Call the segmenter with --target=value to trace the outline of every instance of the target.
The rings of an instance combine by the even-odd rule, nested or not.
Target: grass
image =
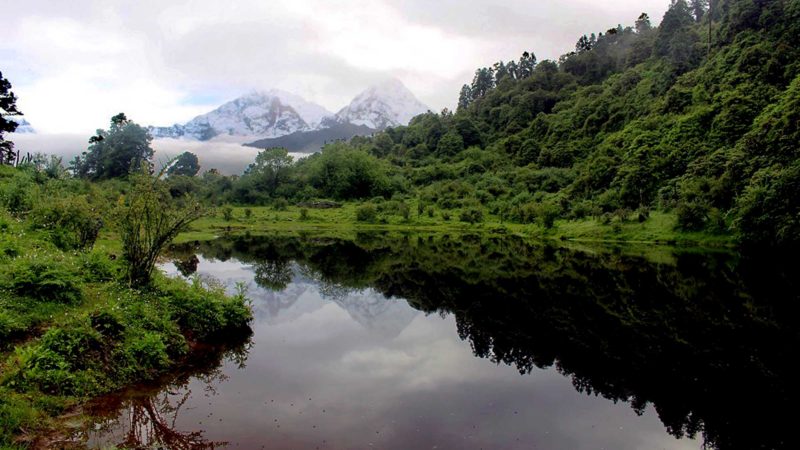
[[[552,228],[546,229],[538,224],[520,224],[503,222],[498,216],[487,215],[483,222],[472,224],[459,221],[460,210],[438,211],[431,218],[426,212],[418,216],[415,203],[410,204],[411,213],[408,220],[399,214],[379,213],[377,219],[371,222],[361,222],[356,219],[359,203],[346,203],[339,209],[308,209],[306,219],[301,219],[301,208],[292,205],[280,211],[269,207],[234,207],[230,221],[225,219],[221,211],[196,221],[188,231],[178,236],[176,242],[209,240],[226,233],[262,233],[267,231],[288,233],[303,232],[314,232],[340,234],[369,230],[412,232],[474,232],[490,234],[514,234],[537,239],[549,239],[562,241],[681,245],[686,246],[725,247],[735,245],[734,236],[727,234],[713,234],[706,232],[688,232],[677,230],[677,219],[673,213],[653,212],[648,219],[641,223],[637,220],[620,221],[617,217],[608,223],[592,218],[571,221],[557,220]],[[449,214],[449,220],[444,219],[443,214]],[[251,210],[249,218],[246,211]]]

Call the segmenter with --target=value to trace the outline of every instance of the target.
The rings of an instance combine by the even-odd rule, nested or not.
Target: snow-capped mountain
[[[198,140],[207,140],[220,136],[275,138],[299,131],[309,131],[315,129],[324,117],[331,115],[326,109],[290,93],[278,90],[272,90],[265,92],[254,92],[226,103],[212,112],[196,117],[184,125],[177,124],[170,127],[149,127],[151,134],[157,138],[186,138]]]
[[[367,89],[355,97],[350,104],[339,111],[335,116],[335,120],[340,123],[351,123],[357,125],[363,125],[375,130],[381,130],[389,127],[405,125],[415,116],[426,112],[430,109],[418,100],[414,95],[403,83],[396,79],[391,79]]]
[[[17,123],[18,127],[16,128],[15,133],[23,134],[32,133],[30,134],[36,133],[35,130],[30,123],[23,118],[19,118],[11,117],[9,119]]]
[[[154,138],[181,138],[205,141],[216,138],[241,142],[251,142],[249,146],[285,146],[289,151],[316,152],[326,141],[351,138],[355,135],[365,135],[389,127],[405,125],[415,116],[429,110],[398,80],[392,79],[371,87],[361,93],[335,115],[321,106],[307,101],[296,95],[283,91],[252,92],[225,104],[211,112],[197,117],[185,124],[177,124],[170,127],[148,127]]]

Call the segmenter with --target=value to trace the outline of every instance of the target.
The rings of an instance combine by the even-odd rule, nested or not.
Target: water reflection
[[[248,336],[239,336],[239,342],[232,345],[197,349],[195,358],[189,362],[185,371],[167,376],[158,383],[138,386],[97,399],[87,406],[86,412],[95,419],[91,428],[78,433],[76,440],[85,440],[90,447],[113,445],[117,448],[136,449],[165,448],[183,450],[210,450],[227,447],[228,442],[207,440],[202,430],[183,431],[178,425],[178,421],[185,412],[187,404],[194,394],[190,382],[202,386],[203,396],[209,398],[216,394],[215,387],[228,378],[220,369],[225,360],[243,370],[251,342]]]
[[[755,260],[724,253],[671,253],[644,257],[611,251],[595,252],[531,244],[515,238],[365,235],[349,240],[302,237],[240,237],[175,247],[175,271],[197,259],[193,270],[226,280],[250,283],[256,302],[255,345],[246,371],[225,368],[229,383],[211,383],[222,392],[212,403],[187,399],[193,409],[182,425],[200,422],[203,414],[225,414],[225,426],[206,422],[202,426],[208,435],[248,447],[289,448],[363,448],[371,444],[386,448],[412,448],[435,445],[445,448],[698,448],[695,442],[667,438],[701,435],[709,445],[721,448],[792,448],[792,416],[783,412],[794,405],[798,333],[793,324],[798,297],[796,266],[779,260]],[[452,335],[453,328],[469,348]]]

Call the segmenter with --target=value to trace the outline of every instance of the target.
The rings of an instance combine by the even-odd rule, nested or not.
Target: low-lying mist
[[[237,142],[229,142],[217,140],[207,142],[173,139],[154,139],[151,145],[155,151],[154,160],[157,167],[187,150],[197,155],[201,165],[201,172],[214,168],[227,175],[242,173],[248,165],[252,163],[260,150],[255,148],[246,147]],[[40,153],[57,155],[62,157],[65,165],[72,159],[87,149],[89,136],[78,134],[11,134],[8,139],[15,143],[15,147],[22,155]],[[291,153],[295,160],[308,155],[300,153]]]

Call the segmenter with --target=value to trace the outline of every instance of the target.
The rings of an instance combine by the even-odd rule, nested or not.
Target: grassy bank
[[[198,280],[190,283],[156,274],[150,286],[133,290],[124,279],[119,242],[111,235],[101,236],[93,250],[62,249],[64,235],[61,228],[39,229],[24,215],[16,215],[0,210],[0,448],[28,448],[35,445],[37,437],[60,427],[66,415],[81,422],[80,406],[94,397],[137,383],[156,379],[181,367],[191,357],[195,348],[238,339],[249,332],[250,307],[243,293],[229,297],[220,286]]]
[[[538,223],[524,224],[503,222],[498,216],[484,215],[480,221],[472,223],[462,220],[462,210],[433,211],[424,208],[420,214],[415,202],[408,203],[407,210],[388,207],[375,206],[375,216],[369,220],[359,220],[359,211],[366,204],[349,202],[338,208],[314,209],[295,206],[276,207],[219,207],[214,214],[194,222],[188,231],[180,235],[176,241],[208,240],[224,233],[246,232],[257,233],[266,231],[290,233],[302,231],[347,234],[351,231],[379,230],[417,232],[473,232],[493,234],[515,234],[536,239],[597,242],[668,244],[674,245],[720,247],[736,245],[735,237],[729,234],[714,234],[707,232],[686,232],[678,229],[676,215],[656,211],[641,220],[633,214],[624,217],[616,216],[575,220],[555,220],[549,229]]]

